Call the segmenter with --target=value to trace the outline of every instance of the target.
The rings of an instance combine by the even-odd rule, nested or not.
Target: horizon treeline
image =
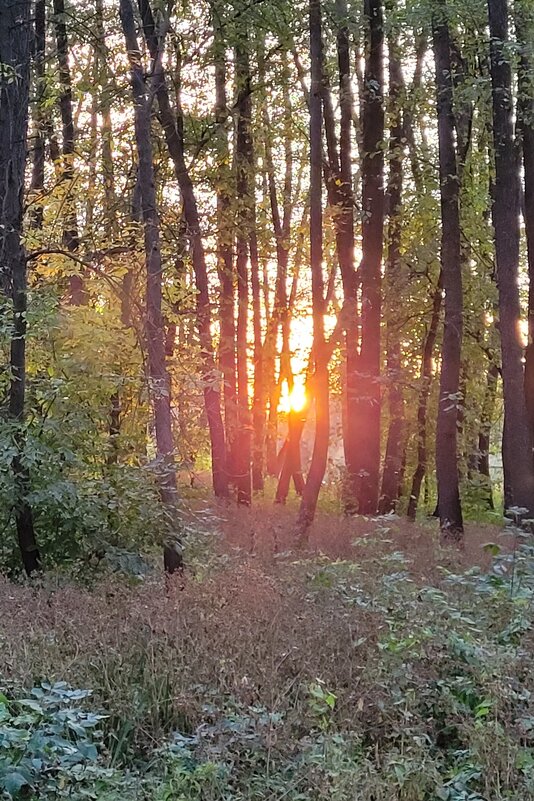
[[[3,567],[16,565],[16,542],[28,574],[47,561],[66,561],[107,549],[163,545],[166,570],[181,567],[180,472],[210,469],[214,495],[248,507],[269,479],[276,483],[275,501],[285,504],[292,482],[301,502],[294,537],[302,543],[313,520],[328,464],[332,404],[340,408],[344,466],[339,479],[341,506],[346,514],[405,514],[413,521],[422,506],[439,517],[443,541],[462,542],[465,511],[481,518],[500,507],[530,518],[534,513],[534,5],[528,0],[308,0],[161,2],[157,0],[0,0],[0,258],[4,365],[0,377],[0,517],[5,534],[0,556]],[[314,441],[310,465],[301,463],[301,440],[306,423],[313,423]],[[490,453],[502,453],[503,480],[492,484]]]

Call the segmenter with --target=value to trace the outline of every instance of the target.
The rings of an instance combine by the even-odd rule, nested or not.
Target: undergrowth
[[[313,555],[278,554],[270,563],[197,546],[190,558],[197,563],[183,590],[168,586],[154,573],[137,583],[112,574],[89,588],[47,577],[40,588],[0,583],[0,677],[0,783],[7,798],[142,799],[153,801],[394,801],[527,801],[534,798],[534,691],[532,616],[534,580],[531,540],[515,531],[513,549],[501,550],[497,542],[485,546],[493,558],[491,571],[438,569],[429,581],[395,545],[382,522],[360,548],[358,560],[331,560]]]

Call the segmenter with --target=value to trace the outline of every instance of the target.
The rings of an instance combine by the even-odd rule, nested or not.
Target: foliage
[[[530,534],[511,528],[500,542],[487,538],[482,553],[493,560],[488,573],[475,566],[460,571],[440,550],[425,560],[425,573],[405,553],[395,531],[382,522],[357,543],[354,559],[278,557],[274,566],[251,565],[241,556],[209,557],[210,567],[191,578],[183,591],[166,590],[154,575],[137,587],[112,578],[92,591],[69,586],[35,591],[12,585],[1,592],[4,619],[12,621],[1,637],[0,671],[10,664],[21,679],[50,673],[92,688],[94,696],[58,695],[53,686],[42,692],[50,705],[29,694],[45,711],[32,711],[27,723],[13,723],[25,710],[11,693],[8,725],[31,733],[72,720],[96,722],[81,735],[61,729],[60,736],[75,746],[87,741],[91,748],[81,767],[57,768],[64,751],[54,751],[50,770],[38,779],[44,797],[56,798],[60,777],[67,773],[69,793],[83,792],[98,798],[118,798],[126,785],[134,798],[164,801],[318,801],[327,795],[337,801],[437,801],[517,801],[534,797],[532,640],[533,550]],[[16,639],[21,614],[31,615],[24,648]],[[75,785],[72,774],[80,770],[84,779]],[[99,711],[96,717],[85,710],[88,702]],[[21,751],[9,751],[12,764]],[[209,550],[197,551],[201,563]]]
[[[34,687],[27,698],[6,690],[0,694],[0,786],[6,795],[11,798],[34,796],[52,798],[70,795],[82,797],[84,788],[96,788],[101,780],[106,778],[106,771],[98,765],[98,751],[102,737],[101,724],[103,716],[83,709],[80,703],[91,695],[89,691],[71,689],[64,681],[53,684],[43,682],[40,686]]]

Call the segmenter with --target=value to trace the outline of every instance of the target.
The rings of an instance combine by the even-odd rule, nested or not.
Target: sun
[[[284,380],[280,397],[278,408],[279,411],[286,414],[292,411],[297,412],[302,411],[306,405],[307,401],[306,389],[302,381],[297,377],[291,391],[289,391],[287,381]]]

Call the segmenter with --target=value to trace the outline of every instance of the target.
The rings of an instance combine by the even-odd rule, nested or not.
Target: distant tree
[[[71,71],[69,61],[69,48],[67,28],[67,16],[65,10],[64,0],[53,0],[54,24],[56,39],[60,92],[59,102],[62,127],[62,153],[61,178],[65,193],[64,210],[63,244],[69,253],[76,255],[79,251],[80,245],[80,238],[76,207],[74,182],[75,176],[74,164],[75,154],[75,129],[73,109],[73,99]],[[84,305],[88,300],[82,275],[75,273],[70,276],[69,284],[70,302],[74,305]]]
[[[303,492],[297,523],[298,538],[302,541],[306,538],[308,529],[314,518],[317,502],[327,463],[330,419],[329,414],[329,382],[324,323],[324,307],[325,303],[323,269],[322,176],[322,55],[321,10],[320,0],[310,0],[309,7],[310,52],[311,66],[311,84],[309,101],[310,163],[310,257],[312,288],[313,328],[314,389],[316,416],[315,438],[311,462]]]

